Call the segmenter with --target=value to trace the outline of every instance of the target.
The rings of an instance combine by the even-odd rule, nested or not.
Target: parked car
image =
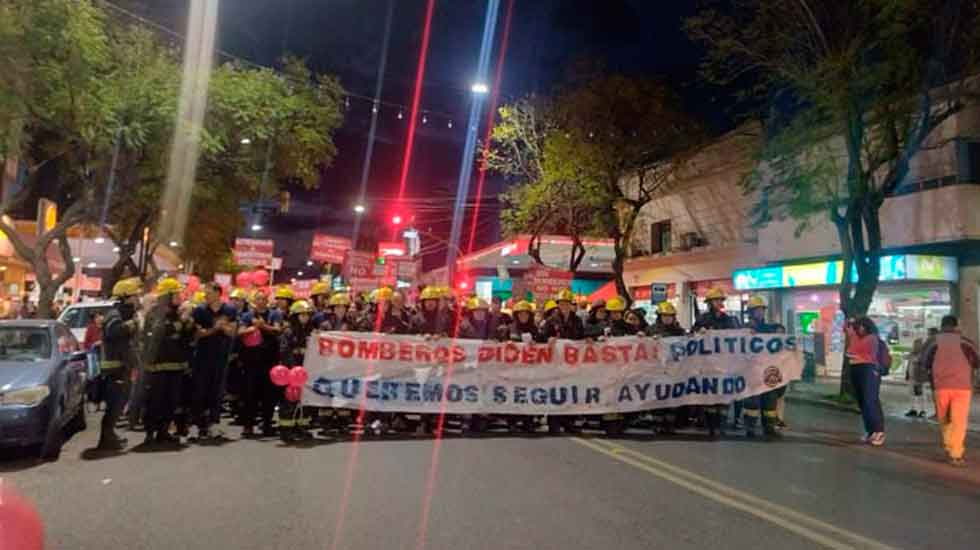
[[[61,322],[50,320],[13,320],[0,322],[0,447],[25,446],[38,446],[41,458],[57,459],[66,438],[86,428],[85,407],[87,379],[87,355],[67,327]]]
[[[65,324],[71,331],[77,341],[83,342],[85,338],[85,332],[90,322],[99,314],[104,315],[114,306],[114,302],[110,301],[93,301],[73,304],[65,308],[59,316],[58,320]]]

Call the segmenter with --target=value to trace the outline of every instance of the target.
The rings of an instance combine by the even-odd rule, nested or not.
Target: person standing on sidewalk
[[[223,398],[222,388],[233,341],[233,336],[237,334],[237,310],[222,301],[222,288],[217,282],[210,282],[205,287],[205,302],[193,309],[193,316],[196,326],[196,345],[192,376],[193,392],[191,398],[191,419],[198,426],[198,442],[207,442],[212,439],[211,426],[219,422]]]
[[[880,391],[883,357],[887,352],[884,344],[878,336],[874,322],[868,316],[855,319],[851,319],[847,326],[847,345],[846,354],[850,364],[850,377],[861,412],[866,434],[861,440],[875,446],[882,446],[885,440],[884,421],[880,398]]]
[[[938,333],[938,328],[928,328],[928,338],[918,338],[914,341],[913,348],[909,355],[906,377],[912,384],[912,406],[905,416],[911,418],[925,418],[927,402],[923,386],[929,382],[928,373],[924,367],[924,352],[931,345],[934,338]]]
[[[973,371],[980,367],[980,362],[975,344],[961,335],[958,329],[958,318],[949,314],[941,320],[941,331],[931,342],[925,351],[923,365],[926,371],[930,373],[935,396],[937,419],[940,424],[943,444],[952,466],[964,466],[965,441],[972,397],[973,379]]]

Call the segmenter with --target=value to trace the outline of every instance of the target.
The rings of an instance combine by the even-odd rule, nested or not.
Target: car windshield
[[[30,362],[50,359],[52,351],[51,340],[47,329],[41,328],[15,327],[0,327],[0,362]]]

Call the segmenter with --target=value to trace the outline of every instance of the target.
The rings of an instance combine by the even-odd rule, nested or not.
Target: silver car
[[[64,324],[53,320],[18,320],[14,321],[0,321],[0,447],[23,446],[37,446],[42,459],[57,459],[66,438],[86,428],[85,408],[88,360],[87,352],[82,351],[76,339]]]

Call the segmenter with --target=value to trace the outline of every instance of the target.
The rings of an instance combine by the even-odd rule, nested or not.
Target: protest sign
[[[623,337],[602,342],[558,341],[551,345],[454,339],[427,340],[422,337],[323,331],[310,339],[304,362],[310,377],[302,396],[304,406],[363,408],[370,411],[434,413],[473,414],[597,414],[633,412],[689,405],[722,404],[770,391],[801,377],[802,363],[795,336],[783,334],[756,334],[743,330],[706,333],[688,337],[664,338]]]

